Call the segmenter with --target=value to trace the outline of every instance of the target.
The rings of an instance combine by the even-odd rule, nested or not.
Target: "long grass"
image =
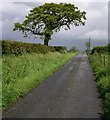
[[[109,60],[108,56],[109,56],[108,52],[104,52],[99,54],[97,53],[96,53],[92,55],[89,56],[90,60],[92,64],[93,69],[94,71],[95,79],[97,82],[98,87],[102,98],[103,99],[104,109],[103,107],[105,119],[110,119],[110,83],[109,79],[110,81],[109,77],[110,79],[109,62],[108,64]],[[105,55],[105,60],[104,58]]]
[[[63,54],[56,52],[55,53],[39,54],[34,53],[30,54],[26,54],[19,56],[3,56],[2,61],[2,74],[3,78],[2,85],[2,94],[3,92],[2,99],[2,108],[3,110],[7,109],[10,105],[18,100],[24,96],[31,90],[36,87],[52,74],[54,72],[57,70],[74,56],[78,54],[78,52],[74,53],[61,53]]]
[[[0,108],[1,108],[2,105],[2,59],[1,59],[1,55],[0,55]],[[1,110],[1,109],[0,109]],[[1,111],[0,111],[1,112]]]

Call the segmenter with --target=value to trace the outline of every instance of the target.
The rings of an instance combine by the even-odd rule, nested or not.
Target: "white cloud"
[[[94,31],[90,31],[80,36],[79,35],[79,39],[86,39],[91,38],[95,40],[107,40],[108,36],[108,35],[107,31],[99,30],[92,30]]]
[[[87,18],[89,19],[94,18],[94,19],[98,18],[102,16],[102,12],[98,10],[91,10],[87,12]]]
[[[31,8],[23,4],[19,5],[20,4],[13,3],[9,2],[11,3],[3,3],[2,6],[3,20],[4,18],[4,17],[9,19],[13,19],[13,17],[24,16],[25,18],[25,15],[29,13],[30,9]]]

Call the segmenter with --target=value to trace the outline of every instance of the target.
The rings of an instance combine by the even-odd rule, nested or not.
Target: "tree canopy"
[[[66,30],[70,29],[71,25],[77,26],[81,25],[85,25],[86,16],[85,18],[86,12],[84,11],[81,12],[75,5],[68,3],[70,4],[64,3],[57,4],[55,3],[45,3],[44,5],[33,8],[30,12],[25,18],[25,20],[21,23],[16,23],[15,22],[13,31],[17,30],[22,31],[22,32],[24,35],[24,37],[27,37],[32,35],[37,36],[37,35],[40,36],[41,39],[44,40],[44,45],[48,45],[49,40],[51,40],[51,35],[52,37],[53,32],[57,32],[61,30],[59,29],[63,26],[65,27],[65,31]]]

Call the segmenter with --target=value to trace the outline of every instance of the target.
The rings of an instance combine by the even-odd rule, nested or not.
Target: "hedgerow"
[[[106,52],[110,51],[110,44],[106,45],[108,46],[97,46],[92,49],[91,53],[93,54],[95,51],[99,53]]]
[[[103,100],[103,104],[104,118],[108,120],[110,119],[110,80],[109,82],[110,74],[109,62],[110,58],[109,59],[110,54],[109,52],[110,50],[110,44],[106,46],[102,46],[94,47],[91,53],[93,54],[89,55],[89,56],[92,66],[94,73],[95,79],[97,82],[98,87],[100,92],[100,94]],[[102,59],[106,58],[105,59],[105,60]],[[100,56],[101,54],[101,58]]]
[[[29,43],[17,42],[7,40],[3,40],[1,41],[2,45],[2,54],[5,55],[10,55],[11,54],[16,55],[20,55],[26,53],[33,53],[33,52],[45,54],[49,52],[55,52],[55,48],[51,46],[47,46],[40,44]]]

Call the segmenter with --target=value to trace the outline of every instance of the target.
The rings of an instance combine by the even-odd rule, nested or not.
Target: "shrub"
[[[105,52],[110,51],[110,44],[106,45],[108,46],[97,46],[92,49],[91,54],[93,54],[96,50],[96,52],[101,53]]]
[[[63,53],[63,52],[67,51],[67,48],[64,46],[54,46],[55,50],[55,51]]]
[[[70,52],[74,52],[78,51],[76,46],[74,46],[68,51]]]
[[[106,93],[104,103],[104,108],[105,118],[108,120],[110,120],[110,92],[108,93]]]
[[[94,71],[95,79],[97,82],[101,97],[102,97],[104,105],[103,108],[104,114],[104,118],[108,120],[110,119],[110,86],[109,82],[110,82],[109,80],[110,76],[110,71],[108,66],[109,62],[108,64],[109,60],[109,53],[110,45],[102,47],[96,47],[92,49],[97,51],[97,55],[96,53],[92,51],[92,55],[89,55],[90,60],[92,64],[92,67]],[[100,62],[100,57],[97,56],[99,56],[98,52],[99,53],[103,56],[101,57],[106,56],[105,59],[106,57],[106,62],[105,66],[104,64]]]
[[[5,40],[3,40],[2,42],[1,40],[2,46],[2,54],[5,55],[11,55],[9,54],[17,55],[27,53],[33,53],[33,52],[45,54],[49,52],[55,52],[55,48],[51,46],[47,46],[40,44],[26,43],[21,42],[17,42]]]

